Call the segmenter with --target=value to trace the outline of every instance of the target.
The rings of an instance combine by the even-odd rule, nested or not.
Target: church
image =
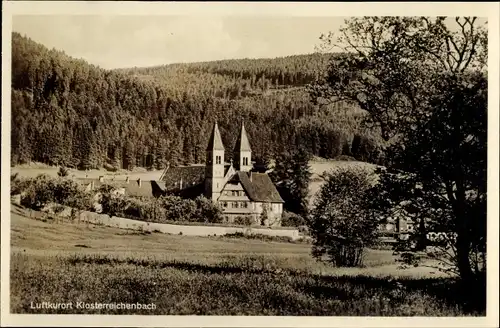
[[[253,152],[243,123],[233,151],[234,157],[227,164],[225,156],[225,150],[217,123],[215,123],[206,149],[206,164],[185,166],[167,167],[160,178],[161,187],[168,193],[191,198],[202,195],[220,204],[227,223],[250,222],[255,225],[274,226],[280,226],[284,202],[267,173],[258,172],[254,169],[251,156]]]

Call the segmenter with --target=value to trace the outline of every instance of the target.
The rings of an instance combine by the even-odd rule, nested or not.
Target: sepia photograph
[[[74,2],[75,9],[62,2],[40,12],[13,10],[3,28],[3,57],[2,123],[2,317],[25,315],[62,320],[67,315],[106,316],[109,323],[117,325],[143,325],[151,318],[176,315],[175,325],[186,326],[180,318],[227,317],[219,325],[280,325],[267,320],[311,318],[340,317],[432,317],[486,320],[491,306],[498,307],[498,263],[498,221],[498,191],[498,162],[491,162],[491,146],[498,152],[498,126],[491,130],[491,114],[498,118],[498,103],[489,102],[489,87],[498,102],[498,86],[487,82],[497,78],[498,66],[498,31],[491,40],[491,26],[498,29],[498,18],[488,17],[488,10],[498,9],[498,4],[483,4],[481,15],[432,14],[390,15],[334,11],[300,15],[284,2],[282,13],[268,14],[255,3],[233,3],[225,14],[220,3],[177,5],[183,10],[159,10],[161,3],[109,4],[112,9]],[[485,327],[498,325],[498,313],[488,321],[481,321]],[[163,319],[154,325],[175,324]],[[358,325],[371,326],[370,321],[358,321]],[[30,326],[42,323],[32,317]],[[84,324],[76,319],[65,324]],[[459,321],[438,321],[444,325]]]

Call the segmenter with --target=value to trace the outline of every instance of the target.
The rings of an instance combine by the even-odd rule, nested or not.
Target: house
[[[164,194],[161,186],[162,184],[157,181],[142,181],[141,179],[131,180],[128,177],[124,180],[105,179],[101,175],[98,179],[86,178],[82,178],[78,180],[84,187],[86,191],[97,190],[103,185],[110,185],[114,187],[112,193],[136,198],[145,198],[158,197]]]
[[[231,223],[243,218],[255,224],[270,226],[280,226],[284,202],[268,175],[254,169],[251,156],[252,152],[245,128],[243,123],[233,151],[234,157],[228,164],[225,160],[225,150],[217,123],[215,123],[206,149],[206,165],[167,167],[160,178],[161,187],[168,193],[191,198],[202,195],[220,204],[227,222]]]

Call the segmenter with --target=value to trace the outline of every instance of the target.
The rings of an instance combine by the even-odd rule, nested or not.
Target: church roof
[[[223,145],[221,136],[218,128],[218,124],[216,123],[215,123],[211,134],[207,148],[207,151],[212,150],[224,150],[224,146]]]
[[[275,186],[269,177],[266,173],[262,173],[248,172],[238,171],[236,175],[238,179],[247,193],[249,198],[253,201],[260,202],[284,203],[283,199],[280,196]]]
[[[166,192],[167,191],[180,188],[180,182],[182,181],[183,189],[197,184],[203,183],[205,176],[205,166],[179,166],[177,167],[170,167],[166,169],[161,179],[164,184]]]
[[[241,129],[240,134],[239,134],[235,145],[234,152],[237,153],[241,151],[251,151],[251,149],[247,134],[243,123],[242,122]]]
[[[197,184],[203,184],[205,177],[205,165],[191,165],[189,166],[175,166],[167,168],[164,172],[159,183],[163,190],[168,191],[180,188],[180,183],[182,179],[182,189],[187,188]],[[230,165],[226,163],[224,166],[224,176],[229,169]]]

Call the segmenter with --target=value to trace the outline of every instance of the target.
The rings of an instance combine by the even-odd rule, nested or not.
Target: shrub
[[[125,200],[124,212],[125,216],[139,218],[142,220],[149,222],[161,222],[165,220],[166,214],[165,209],[161,207],[157,199],[147,200],[141,200],[132,198]]]
[[[254,222],[253,218],[251,216],[245,215],[247,216],[237,216],[234,221],[234,223],[240,225],[244,225],[249,226],[253,224]]]
[[[306,220],[301,216],[292,212],[286,211],[284,211],[283,214],[281,221],[281,225],[283,226],[294,227],[298,227],[306,225]]]
[[[223,218],[222,211],[218,204],[216,204],[209,199],[202,196],[200,196],[195,199],[197,210],[196,221],[199,222],[220,223],[223,222]]]
[[[262,211],[259,218],[261,226],[262,225],[268,225],[269,217],[269,204],[267,203],[263,203],[262,206]]]
[[[188,222],[220,223],[223,221],[222,210],[215,204],[202,196],[194,200],[186,199],[175,196],[164,196],[157,199],[137,199],[113,194],[113,187],[108,185],[103,185],[100,189],[100,202],[102,206],[102,212],[110,215],[119,216],[151,222],[157,222],[161,223],[167,221]]]
[[[90,194],[86,193],[79,184],[72,180],[64,178],[52,178],[46,175],[40,175],[35,178],[28,179],[22,183],[17,185],[17,187],[22,194],[21,201],[21,205],[34,209],[40,209],[52,202],[85,210],[90,208],[91,204],[91,199]]]
[[[102,207],[102,212],[111,216],[118,216],[123,215],[125,210],[127,206],[125,199],[117,195],[113,194],[114,187],[107,184],[102,184],[98,190],[99,196],[99,201]]]
[[[176,196],[163,196],[156,200],[143,205],[149,209],[143,209],[150,215],[152,213],[156,213],[156,218],[162,218],[163,220],[196,222],[215,223],[221,223],[223,220],[222,210],[210,200],[202,196],[199,197],[194,200],[186,199]]]
[[[186,199],[176,196],[164,196],[159,199],[161,205],[165,210],[166,219],[174,221],[193,221],[193,217],[195,217],[197,208],[196,204],[194,200]]]
[[[19,177],[18,173],[16,173],[12,175],[11,176],[10,180],[11,184],[11,195],[14,195],[19,194],[26,189],[26,181],[28,180]]]
[[[377,220],[372,217],[367,209],[366,198],[367,192],[371,185],[371,181],[368,171],[364,170],[348,168],[340,168],[325,175],[326,180],[319,193],[309,224],[313,241],[313,256],[319,259],[326,255],[329,261],[337,266],[362,266],[365,248],[374,244],[377,239]]]

